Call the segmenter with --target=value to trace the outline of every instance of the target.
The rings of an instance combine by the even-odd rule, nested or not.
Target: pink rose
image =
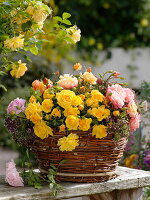
[[[60,80],[57,82],[59,86],[65,89],[70,89],[74,87],[77,87],[78,86],[78,82],[77,78],[72,76],[73,75],[65,74],[63,75],[65,76],[60,76]]]
[[[135,96],[134,91],[132,89],[128,88],[124,88],[124,91],[126,95],[125,98],[125,102],[129,103],[130,101],[134,100]]]
[[[115,84],[113,85],[108,87],[107,90],[106,94],[107,98],[111,101],[114,106],[115,109],[120,108],[122,108],[124,105],[125,99],[125,95],[124,88],[122,88],[119,84]]]
[[[140,119],[140,115],[138,114],[136,115],[130,119],[129,123],[130,131],[132,132],[136,131],[137,128],[139,128]]]
[[[6,172],[5,181],[10,185],[16,187],[20,186],[24,186],[23,179],[19,176],[19,172],[17,171],[16,166],[13,160],[9,161],[6,165]]]

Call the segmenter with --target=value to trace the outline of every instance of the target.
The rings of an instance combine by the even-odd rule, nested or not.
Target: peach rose
[[[13,160],[9,161],[6,165],[6,174],[5,181],[10,185],[15,187],[24,186],[23,180],[22,177],[20,177],[19,173],[16,168],[16,166]]]
[[[84,80],[85,81],[86,81],[93,85],[94,84],[96,84],[97,78],[90,72],[85,72],[83,73],[85,74],[81,75]]]
[[[72,76],[73,75],[65,74],[63,75],[65,76],[60,76],[60,80],[57,82],[59,86],[60,86],[65,89],[70,89],[74,87],[77,87],[78,86],[78,82],[77,78]]]
[[[130,131],[132,132],[136,131],[137,128],[139,128],[140,119],[140,115],[138,114],[136,115],[130,119],[129,123]]]
[[[125,102],[129,103],[130,101],[134,100],[135,96],[135,95],[132,89],[128,88],[124,88],[125,96],[126,94],[125,98]]]
[[[127,113],[131,116],[129,117],[134,117],[137,113],[137,108],[136,104],[134,100],[131,100],[133,101],[129,101],[131,102],[129,103],[127,109]]]
[[[44,84],[38,80],[36,80],[32,82],[32,86],[33,90],[39,90],[42,94],[44,92],[46,88]]]
[[[125,98],[125,94],[123,86],[122,88],[119,84],[115,84],[113,85],[108,87],[107,90],[106,94],[107,98],[111,101],[114,106],[115,109],[120,108],[122,108],[124,106]]]

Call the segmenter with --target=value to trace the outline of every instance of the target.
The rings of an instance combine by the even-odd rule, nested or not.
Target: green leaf
[[[67,162],[69,160],[66,159],[64,159],[60,161],[59,166]]]
[[[2,88],[6,93],[7,91],[7,90],[5,86],[1,84],[0,83],[0,88]]]
[[[58,16],[56,16],[52,18],[57,21],[62,22],[62,18]]]
[[[31,27],[32,26],[32,22],[30,21],[27,22],[23,24],[22,25],[22,29],[24,32],[28,31]]]
[[[71,16],[71,14],[66,12],[64,12],[62,16],[63,20],[66,19],[70,18]]]
[[[39,54],[38,53],[38,49],[35,45],[34,47],[30,47],[30,49],[29,49],[31,52],[32,53],[35,55]]]
[[[67,25],[72,25],[70,21],[66,19],[65,20],[64,18],[62,22]]]

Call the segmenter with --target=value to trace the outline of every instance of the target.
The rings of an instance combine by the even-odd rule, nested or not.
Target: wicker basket
[[[50,167],[50,163],[52,163],[58,168],[58,172],[55,180],[61,181],[82,182],[88,183],[93,182],[100,182],[109,180],[117,176],[116,171],[116,167],[118,166],[118,162],[123,154],[124,148],[126,144],[126,138],[122,138],[121,140],[117,142],[113,140],[113,135],[109,135],[102,139],[97,139],[91,135],[91,131],[70,131],[79,135],[80,145],[72,151],[67,151],[61,152],[57,145],[58,139],[66,135],[66,133],[55,132],[53,137],[50,136],[45,139],[36,138],[30,148],[36,157],[39,163],[39,167],[41,171],[46,173]],[[68,161],[58,167],[59,163],[64,159]]]

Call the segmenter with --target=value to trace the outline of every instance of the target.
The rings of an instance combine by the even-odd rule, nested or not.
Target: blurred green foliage
[[[148,0],[99,0],[101,1],[93,0],[77,0],[79,1],[73,0],[70,1],[66,0],[55,0],[55,2],[58,7],[58,14],[60,15],[64,10],[70,12],[72,15],[72,22],[78,24],[78,25],[82,32],[82,38],[79,46],[89,51],[93,51],[93,49],[104,50],[102,49],[107,49],[111,47],[122,47],[126,49],[134,47],[142,47],[149,46],[150,42],[150,1]]]

